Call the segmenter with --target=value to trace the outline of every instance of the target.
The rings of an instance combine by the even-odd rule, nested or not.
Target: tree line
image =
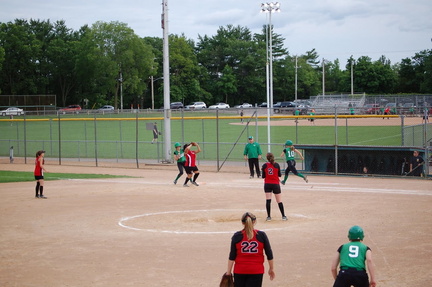
[[[119,22],[96,22],[90,26],[85,25],[76,31],[67,27],[64,21],[32,20],[17,19],[13,22],[0,23],[0,95],[13,95],[55,94],[59,106],[88,103],[87,108],[96,108],[107,103],[119,108],[120,92],[126,109],[129,105],[151,108],[153,92],[155,109],[163,106],[163,39],[156,37],[139,38],[127,24]],[[199,35],[197,41],[173,34],[169,36],[170,62],[170,92],[171,102],[178,101],[185,104],[195,101],[203,101],[209,104],[224,102],[233,105],[245,102],[256,103],[266,102],[266,27],[259,33],[254,34],[246,27],[228,25],[219,27],[215,35]],[[432,93],[432,50],[420,51],[411,57],[394,64],[383,55],[376,61],[365,55],[357,59],[349,58],[342,69],[339,60],[329,61],[321,58],[316,50],[312,49],[301,55],[291,55],[283,45],[284,37],[273,32],[273,88],[274,102],[293,100],[296,91],[298,99],[306,99],[321,93],[324,85],[326,94],[337,93],[350,93],[352,82],[354,91],[369,94],[419,94]],[[297,78],[297,90],[295,91],[295,78]]]

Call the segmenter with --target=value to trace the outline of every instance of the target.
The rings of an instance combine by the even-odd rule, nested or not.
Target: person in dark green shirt
[[[186,161],[186,157],[185,159],[183,148],[182,150],[181,145],[179,142],[176,142],[174,146],[175,148],[174,155],[174,159],[177,163],[177,165],[179,172],[177,176],[174,181],[174,184],[176,184],[179,178],[183,175],[184,171],[184,165]]]
[[[262,153],[259,143],[254,142],[254,140],[253,136],[249,136],[248,139],[248,144],[246,144],[244,151],[244,159],[248,161],[250,173],[250,178],[254,178],[254,167],[258,178],[262,177],[261,176],[259,164],[259,159],[261,159]]]
[[[351,227],[349,230],[348,235],[349,242],[340,246],[332,262],[331,270],[333,277],[335,280],[333,287],[348,287],[352,286],[357,287],[376,287],[375,270],[372,258],[371,248],[362,243],[364,237],[364,233],[361,227],[356,225]],[[366,262],[370,277],[370,283],[366,268]],[[340,264],[340,270],[337,274],[337,268]]]

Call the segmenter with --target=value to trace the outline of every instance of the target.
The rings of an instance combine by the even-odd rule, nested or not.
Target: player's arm
[[[257,148],[258,154],[258,159],[261,159],[262,157],[262,153],[259,143],[258,146],[258,150]]]
[[[375,271],[375,267],[372,258],[372,253],[370,249],[368,249],[366,253],[366,258],[367,266],[369,274],[370,280],[370,287],[374,287],[376,286]]]
[[[44,166],[44,160],[41,156],[38,160],[40,168],[44,171],[47,172],[47,171]]]
[[[244,151],[244,159],[247,160],[248,158],[247,153],[248,155],[248,145],[246,145]]]
[[[294,148],[294,151],[299,155],[302,160],[304,160],[304,158],[301,152]]]
[[[198,153],[202,151],[198,143],[194,142],[191,143],[192,145],[197,147],[197,151],[196,149],[195,153]]]
[[[227,271],[226,270],[226,275],[231,275],[234,262],[233,260],[228,260]]]
[[[286,150],[284,149],[281,154],[280,156],[281,158],[285,158],[285,156]]]
[[[337,268],[339,264],[340,256],[339,252],[336,252],[336,254],[333,259],[331,265],[331,272],[335,281],[336,278],[337,276]]]
[[[268,260],[269,268],[268,273],[270,277],[270,280],[273,280],[275,278],[274,267],[273,260]]]

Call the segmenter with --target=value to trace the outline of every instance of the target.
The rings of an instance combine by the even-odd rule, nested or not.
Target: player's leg
[[[295,175],[300,177],[304,179],[307,184],[308,181],[307,176],[304,175],[298,172],[295,166],[295,160],[294,163],[291,164],[291,170]]]
[[[287,167],[286,167],[283,181],[281,181],[281,182],[284,186],[288,178],[290,170],[290,161],[285,162],[287,163]]]
[[[192,184],[193,184],[197,186],[199,186],[197,182],[196,184],[196,179],[197,179],[200,173],[197,167],[194,167],[194,171],[193,180],[191,180]]]
[[[38,179],[36,181],[35,193],[35,197],[37,198],[41,197],[39,195],[40,183]]]
[[[39,180],[40,184],[39,191],[39,197],[44,199],[48,198],[43,195],[44,187],[44,180],[43,178]]]
[[[253,159],[250,159],[249,157],[248,161],[250,173],[250,177],[253,178],[254,176],[254,168]]]
[[[257,157],[255,160],[254,158],[254,164],[257,176],[259,178],[261,177],[259,163],[259,161]]]
[[[266,221],[270,221],[271,219],[271,203],[272,193],[272,189],[270,185],[271,184],[264,184],[264,189],[266,200],[266,205],[267,217]]]
[[[282,220],[287,220],[287,218],[284,212],[284,206],[282,200],[281,190],[279,185],[276,185],[273,192],[275,194],[275,198],[282,216]]]
[[[183,171],[184,167],[183,163],[181,163],[177,162],[177,165],[179,172],[177,176],[174,181],[174,184],[176,184],[178,180],[183,174],[184,173]]]
[[[191,179],[192,175],[192,171],[190,167],[185,167],[185,170],[187,175],[185,181],[183,185],[184,187],[188,187],[188,184],[187,184],[190,179]]]

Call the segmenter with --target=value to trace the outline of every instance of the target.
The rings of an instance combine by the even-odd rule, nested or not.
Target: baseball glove
[[[234,285],[233,276],[231,275],[226,275],[226,273],[224,273],[221,279],[220,283],[220,287],[234,287]]]

